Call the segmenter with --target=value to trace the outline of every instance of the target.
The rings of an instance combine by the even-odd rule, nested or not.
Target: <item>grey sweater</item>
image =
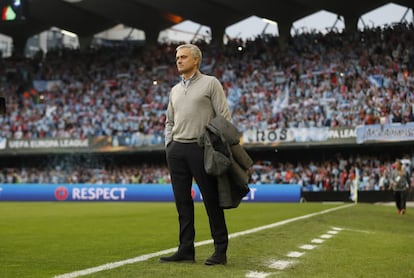
[[[173,140],[178,142],[187,143],[197,142],[199,137],[203,134],[208,123],[217,115],[221,115],[230,122],[231,115],[223,88],[221,84],[217,78],[203,74],[197,71],[187,85],[182,81],[175,85],[171,91],[167,110],[165,132],[165,145],[167,145]]]
[[[394,191],[404,191],[408,189],[409,187],[409,181],[407,173],[405,169],[404,168],[399,170],[397,169],[396,169],[392,172],[391,183],[392,187]]]

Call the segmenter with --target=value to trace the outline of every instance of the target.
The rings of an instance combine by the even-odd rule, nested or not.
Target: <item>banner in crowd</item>
[[[270,129],[253,129],[243,132],[241,138],[241,142],[247,149],[250,146],[289,146],[330,145],[359,144],[368,142],[373,143],[407,141],[414,141],[414,122],[404,124],[372,125],[365,125],[354,128],[292,128]],[[152,150],[164,150],[164,138],[162,132],[154,133],[149,135],[137,132],[127,136],[104,136],[82,139],[71,138],[19,139],[0,138],[0,155],[40,153],[89,152],[125,152],[148,148]]]
[[[82,139],[70,138],[18,139],[0,138],[0,154],[17,154],[44,153],[89,152],[112,152],[135,151],[139,148],[143,148],[147,147],[163,149],[164,147],[163,139],[160,135],[150,134],[152,135],[136,134],[132,136],[102,136]]]
[[[342,144],[347,143],[354,144],[356,143],[355,139],[356,137],[354,128],[327,128],[329,127],[321,128],[312,127],[310,128],[293,128],[271,129],[253,129],[243,132],[242,140],[244,144],[283,145],[293,144],[300,145],[305,143],[308,144],[313,142],[319,144]]]
[[[42,153],[93,152],[125,152],[148,148],[152,150],[164,150],[164,137],[162,132],[155,133],[148,135],[137,132],[127,136],[102,136],[82,139],[70,138],[52,138],[20,139],[0,138],[0,155]],[[355,129],[351,128],[289,128],[285,129],[259,129],[244,131],[241,138],[241,144],[245,144],[247,148],[251,145],[258,146],[290,145],[299,146],[317,144],[319,145],[324,144],[328,145],[335,144],[356,144],[356,140]]]
[[[171,185],[167,184],[125,184],[86,185],[84,184],[62,184],[58,185],[52,184],[4,184],[0,186],[0,201],[59,201],[63,202],[68,201],[109,201],[113,202],[134,201],[142,201],[159,202],[166,201],[170,202],[174,201]],[[250,191],[243,201],[250,202],[300,202],[301,196],[301,187],[298,185],[282,184],[268,184],[264,185],[250,185]],[[194,201],[202,201],[202,196],[197,186],[193,186],[192,193]]]
[[[403,124],[383,124],[358,126],[356,129],[356,142],[359,144],[370,142],[391,142],[410,141],[414,141],[414,122]]]

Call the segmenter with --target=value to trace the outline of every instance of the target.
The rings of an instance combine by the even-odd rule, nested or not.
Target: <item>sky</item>
[[[365,25],[371,27],[384,26],[384,24],[389,24],[399,22],[403,19],[409,22],[413,22],[413,12],[410,8],[407,13],[407,7],[391,3],[363,15],[359,20],[358,24],[358,28],[362,29]],[[277,22],[269,24],[262,19],[256,16],[252,16],[248,18],[226,28],[226,34],[232,38],[241,38],[244,40],[253,38],[262,33],[278,35]],[[326,32],[327,28],[332,28],[334,25],[338,30],[342,30],[344,26],[343,20],[337,20],[337,15],[327,11],[320,11],[312,15],[306,17],[293,23],[293,27],[291,31],[292,35],[303,32],[308,32],[314,29]],[[197,38],[207,38],[210,30],[210,28],[191,21],[184,21],[161,33],[160,40],[169,38],[168,39],[184,41],[191,41],[197,32]]]

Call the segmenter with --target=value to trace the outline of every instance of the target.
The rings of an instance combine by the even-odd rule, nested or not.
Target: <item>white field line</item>
[[[333,208],[305,215],[293,218],[288,219],[270,224],[251,229],[245,231],[234,233],[229,235],[229,238],[234,238],[236,237],[254,233],[264,230],[280,226],[297,221],[305,219],[324,214],[341,209],[343,209],[354,205],[353,202],[352,204],[348,204],[346,205]]]
[[[311,250],[316,248],[316,245],[306,244],[299,247],[301,249],[307,250]]]
[[[293,258],[298,258],[304,255],[306,253],[304,252],[292,251],[290,252],[285,256]]]
[[[72,272],[64,274],[54,276],[54,278],[73,278],[83,276],[102,271],[116,268],[120,267],[124,265],[145,261],[152,258],[171,253],[176,251],[178,249],[176,247],[157,252],[151,253],[128,259],[120,261],[109,263],[94,267],[82,270]],[[241,232],[233,233],[229,235],[229,239],[254,233],[268,229],[281,226],[286,224],[320,215],[329,213],[337,210],[346,208],[354,205],[353,203],[345,205],[301,216],[284,220],[270,224],[247,230]],[[212,239],[206,240],[194,243],[196,247],[213,243]]]
[[[322,239],[317,238],[315,239],[314,239],[310,242],[312,243],[316,243],[320,244],[324,242],[324,240]]]
[[[280,260],[272,262],[268,267],[270,268],[274,268],[279,270],[283,270],[295,264],[298,261],[288,260]],[[304,252],[292,251],[294,252],[290,252],[285,256],[292,258],[298,258],[305,254],[305,252]],[[312,250],[316,248],[318,246],[310,244],[306,244],[298,247],[301,249],[306,250]],[[342,228],[334,227],[328,233],[332,232],[330,236],[338,233],[343,230]],[[319,239],[314,239],[313,238],[312,243],[323,243],[324,241],[325,240]],[[246,278],[262,278],[261,276],[257,276],[257,277],[250,275],[250,277],[247,273]]]
[[[273,261],[269,266],[269,268],[280,270],[283,270],[295,264],[297,262],[293,260],[276,260],[278,261]]]

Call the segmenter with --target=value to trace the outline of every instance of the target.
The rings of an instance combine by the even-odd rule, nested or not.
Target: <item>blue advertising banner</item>
[[[2,184],[0,187],[0,201],[147,201],[152,202],[165,201],[174,201],[171,185],[167,184],[130,184],[126,185],[116,184],[95,185],[91,184],[25,184]],[[249,185],[250,191],[242,200],[249,202],[299,202],[301,197],[301,187],[298,185],[284,184],[268,184],[264,185]],[[195,201],[202,201],[202,196],[197,186],[193,185],[192,196]]]

